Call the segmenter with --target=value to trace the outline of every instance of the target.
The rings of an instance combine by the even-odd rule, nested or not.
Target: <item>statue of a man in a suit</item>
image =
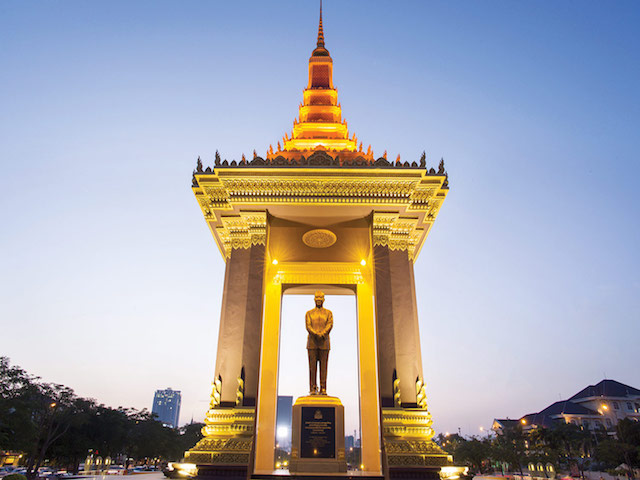
[[[315,299],[316,307],[306,313],[305,320],[308,333],[308,339],[307,346],[309,362],[310,384],[310,395],[318,394],[317,381],[317,364],[320,363],[320,394],[326,395],[327,364],[330,347],[330,343],[329,334],[333,326],[333,316],[330,310],[323,308],[324,298],[323,292],[319,291],[315,293]]]

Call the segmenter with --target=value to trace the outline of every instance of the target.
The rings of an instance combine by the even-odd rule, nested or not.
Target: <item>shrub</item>
[[[3,480],[27,480],[25,475],[24,475],[17,473],[13,473],[3,477]]]

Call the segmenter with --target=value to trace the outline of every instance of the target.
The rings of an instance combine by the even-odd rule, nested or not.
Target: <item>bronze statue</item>
[[[329,334],[333,326],[333,316],[330,310],[323,308],[324,296],[324,292],[317,291],[314,298],[317,307],[307,312],[305,317],[306,327],[309,334],[308,339],[307,346],[309,362],[310,386],[310,394],[314,395],[318,393],[316,378],[317,376],[317,364],[320,363],[320,395],[326,395],[326,385],[328,356],[330,348],[330,343]]]

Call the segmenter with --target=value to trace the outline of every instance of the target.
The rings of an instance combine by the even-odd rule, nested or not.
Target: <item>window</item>
[[[614,401],[613,404],[615,410],[619,410],[619,403]]]
[[[610,419],[608,417],[606,420],[607,427],[612,427],[612,423]]]
[[[585,429],[589,429],[590,428],[590,424],[588,420],[583,420],[583,427],[584,425]]]
[[[627,406],[627,410],[632,411],[633,409],[632,403],[631,402],[627,402],[626,404]]]

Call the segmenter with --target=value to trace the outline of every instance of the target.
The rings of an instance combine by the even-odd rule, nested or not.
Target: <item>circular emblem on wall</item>
[[[337,241],[337,237],[334,233],[329,230],[323,229],[315,229],[309,231],[305,233],[302,237],[303,242],[308,246],[314,248],[326,248],[331,246]]]

